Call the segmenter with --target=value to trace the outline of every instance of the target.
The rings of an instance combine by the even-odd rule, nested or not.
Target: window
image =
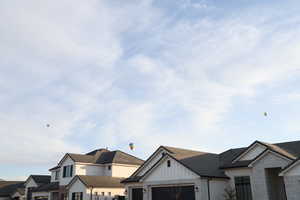
[[[55,174],[55,180],[59,180],[59,170],[58,170],[54,172]]]
[[[73,165],[67,165],[69,166],[64,166],[63,169],[63,177],[72,177],[73,173]]]
[[[171,167],[171,161],[169,159],[167,162],[167,167]]]
[[[111,165],[109,165],[108,168],[109,172],[111,169]]]
[[[241,177],[235,177],[235,187],[237,200],[252,200],[252,193],[251,188],[250,177],[248,176],[243,176]]]
[[[72,200],[83,200],[83,192],[75,192],[73,193],[72,194]]]

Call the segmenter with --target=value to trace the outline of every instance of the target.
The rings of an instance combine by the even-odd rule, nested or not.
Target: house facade
[[[225,199],[224,195],[235,194],[237,200],[296,200],[300,199],[300,160],[298,159],[300,155],[300,141],[274,144],[270,144],[258,141],[244,148],[231,149],[220,154],[216,154],[189,150],[163,146],[159,147],[132,176],[122,181],[126,187],[126,192],[128,200],[174,200],[178,199],[201,200],[220,200]]]
[[[68,153],[59,161],[57,165],[49,170],[51,172],[51,176],[49,176],[49,183],[32,188],[31,189],[31,194],[28,198],[28,200],[78,200],[95,199],[99,200],[102,198],[108,200],[116,196],[123,196],[125,191],[124,186],[120,182],[125,178],[129,177],[132,173],[138,169],[143,162],[144,161],[126,153],[121,151],[110,151],[106,149],[98,149],[86,154],[76,154]],[[28,186],[32,186],[28,180]]]

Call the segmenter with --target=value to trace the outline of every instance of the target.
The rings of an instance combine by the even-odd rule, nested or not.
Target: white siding
[[[121,165],[113,164],[112,167],[112,177],[128,177],[134,173],[138,168],[140,166],[133,166],[125,165]]]
[[[239,160],[243,161],[244,160],[251,160],[255,158],[265,150],[266,148],[265,146],[258,144],[257,144],[253,146],[246,154],[242,156]]]
[[[159,160],[162,156],[162,153],[167,151],[163,150],[165,149],[160,149],[152,159],[147,162],[138,174],[141,176],[151,168],[155,163],[159,161]]]
[[[168,158],[163,161],[151,172],[150,173],[145,179],[144,182],[162,181],[171,180],[179,180],[196,179],[200,177],[194,173],[181,164],[175,160],[171,158]],[[167,161],[170,160],[171,164],[171,165],[169,168],[167,165]]]
[[[69,199],[71,200],[72,198],[72,193],[75,192],[82,192],[83,194],[83,199],[86,200],[90,199],[90,196],[87,194],[88,188],[86,188],[86,187],[77,177],[77,180],[73,183],[69,189]]]
[[[37,185],[33,179],[31,178],[29,178],[25,184],[25,198],[27,195],[28,188],[33,187],[37,187]]]
[[[95,195],[96,191],[98,194],[99,200],[110,200],[114,197],[118,195],[119,196],[124,196],[125,189],[123,188],[93,188],[92,192],[93,194],[92,200],[96,200],[96,193]],[[87,190],[87,193],[90,198],[91,190]],[[104,192],[104,196],[102,196],[102,192]],[[109,191],[111,194],[111,196],[109,196]]]
[[[286,173],[285,174],[284,176],[299,176],[300,174],[300,163],[299,163],[292,168]]]
[[[228,185],[228,181],[226,180],[211,180],[209,181],[210,187],[210,192],[211,200],[219,200],[224,198],[225,189]]]
[[[75,175],[82,175],[99,176],[103,176],[104,174],[104,167],[99,165],[88,165],[80,164],[76,164],[75,167]]]
[[[56,179],[55,181],[55,175],[57,170],[58,171],[59,173],[60,169],[56,170],[52,170],[51,173],[51,182],[58,182],[60,178],[59,176],[57,181]]]
[[[252,186],[253,199],[268,199],[267,185],[265,169],[268,168],[283,168],[289,164],[291,162],[272,152],[268,152],[268,153],[256,162],[254,163],[252,171],[252,177],[251,181],[254,182],[250,185]]]
[[[74,176],[75,167],[74,165],[74,161],[69,157],[67,157],[61,165],[61,167],[60,180],[59,185],[66,185],[71,181]],[[73,165],[73,176],[71,177],[64,177],[63,179],[63,167],[68,165]]]

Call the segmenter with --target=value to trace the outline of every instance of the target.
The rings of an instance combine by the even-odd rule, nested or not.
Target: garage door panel
[[[156,187],[152,188],[152,200],[195,200],[195,197],[194,186],[177,186],[175,187]]]

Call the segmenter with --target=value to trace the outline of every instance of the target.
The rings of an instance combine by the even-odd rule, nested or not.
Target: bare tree
[[[228,187],[224,189],[224,195],[223,195],[225,199],[226,200],[236,200],[236,194],[235,190],[230,187]]]

